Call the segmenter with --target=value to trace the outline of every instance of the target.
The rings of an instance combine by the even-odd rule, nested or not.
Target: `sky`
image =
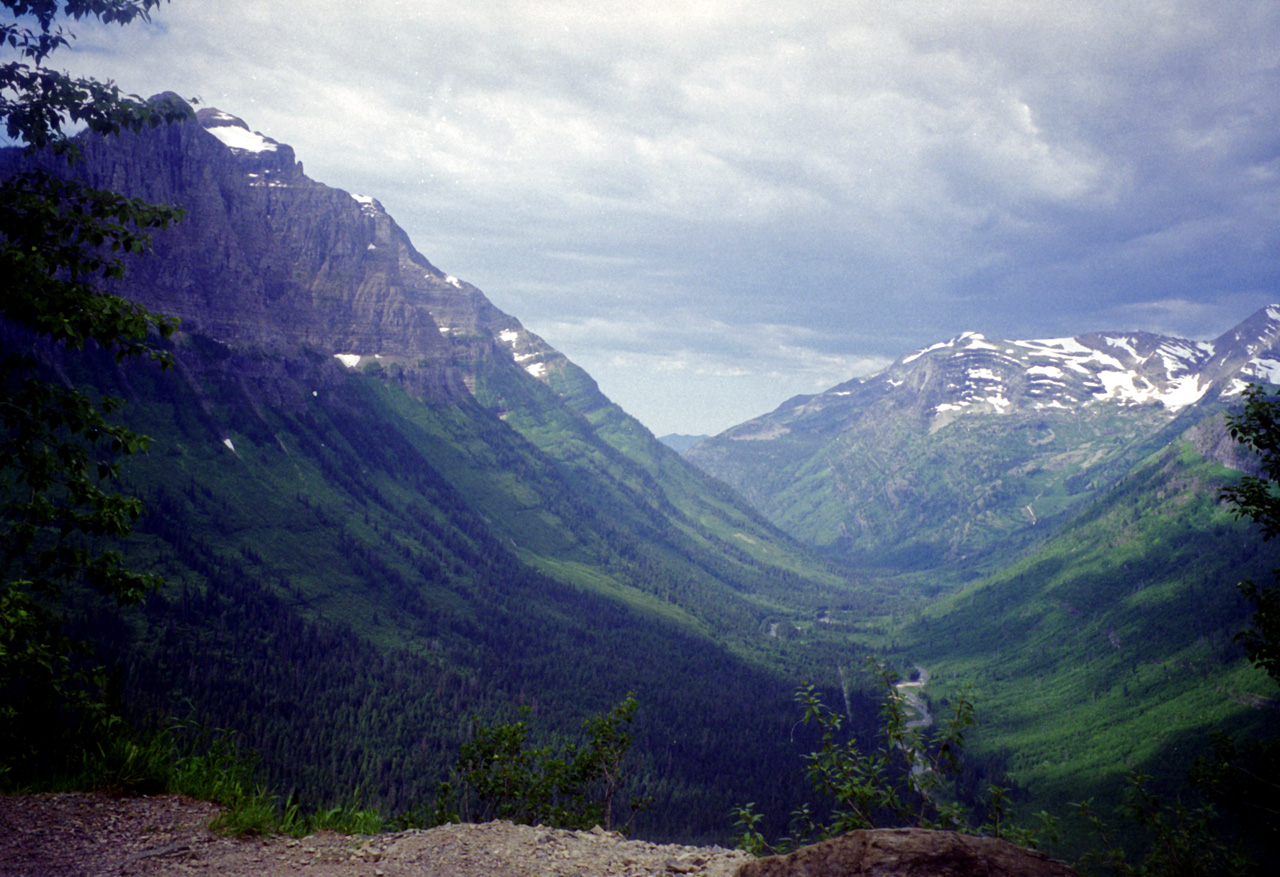
[[[54,55],[50,65],[114,81],[140,96],[170,90],[241,117],[253,129],[293,146],[309,177],[379,199],[436,267],[479,286],[493,302],[593,374],[606,394],[657,433],[716,433],[800,395],[880,370],[904,354],[969,330],[1014,339],[1068,336],[1096,330],[1151,331],[1197,339],[1213,338],[1280,296],[1280,4],[1272,0],[1050,0],[677,0],[618,3],[607,0],[361,0],[173,0],[144,24],[108,28],[78,21],[73,46]]]

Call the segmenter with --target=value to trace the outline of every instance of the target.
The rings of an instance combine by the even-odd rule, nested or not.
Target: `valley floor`
[[[284,837],[233,839],[210,832],[206,827],[217,811],[216,806],[176,796],[121,798],[79,793],[0,796],[0,877],[105,877],[109,875],[219,875],[223,877],[281,877],[303,873],[317,877],[528,877],[535,875],[626,876],[685,874],[728,877],[752,857],[744,852],[630,841],[605,831],[567,831],[500,822],[456,825],[363,837],[324,832],[299,839]]]

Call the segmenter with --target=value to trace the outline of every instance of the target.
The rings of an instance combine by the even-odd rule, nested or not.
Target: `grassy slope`
[[[717,616],[741,604],[749,615],[740,617],[747,627],[758,626],[766,614],[788,613],[835,603],[863,586],[838,573],[813,552],[790,539],[724,485],[702,473],[656,439],[642,425],[604,397],[587,373],[563,359],[552,362],[547,385],[529,378],[518,369],[482,369],[475,389],[478,400],[501,413],[505,423],[554,462],[564,479],[589,491],[586,499],[610,525],[621,526],[640,537],[630,550],[642,569],[669,568],[679,572],[676,588],[704,593],[715,600]]]
[[[1248,608],[1232,586],[1242,576],[1265,576],[1280,560],[1280,555],[1216,501],[1216,490],[1232,473],[1202,458],[1186,443],[1153,455],[1045,547],[977,585],[932,606],[906,631],[908,652],[931,668],[933,697],[945,696],[951,686],[971,684],[983,724],[972,736],[971,750],[980,757],[1002,757],[1010,775],[1040,805],[1062,814],[1067,801],[1114,794],[1128,769],[1142,769],[1170,785],[1180,784],[1194,756],[1205,752],[1213,731],[1249,735],[1275,719],[1275,685],[1246,662],[1231,637],[1247,620]]]
[[[883,575],[918,572],[950,582],[996,571],[1074,515],[1131,466],[1186,428],[1155,409],[1119,409],[1097,405],[1078,412],[1046,411],[998,416],[966,415],[933,427],[917,410],[885,398],[845,410],[834,404],[817,414],[787,421],[788,432],[751,440],[718,437],[703,443],[691,457],[742,490],[780,528],[805,542],[825,547],[848,566]]]

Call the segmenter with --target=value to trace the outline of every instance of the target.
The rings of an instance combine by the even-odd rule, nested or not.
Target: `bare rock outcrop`
[[[1073,869],[1042,854],[1016,846],[1004,840],[922,829],[878,829],[856,831],[803,848],[787,855],[769,857],[746,863],[737,871],[737,877],[1077,877]]]

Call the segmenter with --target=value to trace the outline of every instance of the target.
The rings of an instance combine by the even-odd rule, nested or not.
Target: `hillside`
[[[1064,802],[1117,793],[1128,770],[1137,769],[1156,776],[1164,789],[1179,788],[1196,757],[1208,754],[1214,733],[1225,733],[1239,741],[1280,729],[1280,702],[1273,681],[1246,662],[1233,634],[1247,624],[1251,609],[1232,586],[1243,577],[1264,580],[1280,565],[1280,548],[1260,540],[1250,523],[1237,521],[1217,499],[1217,489],[1235,476],[1211,456],[1222,435],[1220,418],[1211,418],[1142,462],[1041,548],[974,586],[930,606],[904,632],[904,648],[931,668],[937,696],[971,684],[984,722],[973,736],[973,752],[999,764],[1039,802]]]

